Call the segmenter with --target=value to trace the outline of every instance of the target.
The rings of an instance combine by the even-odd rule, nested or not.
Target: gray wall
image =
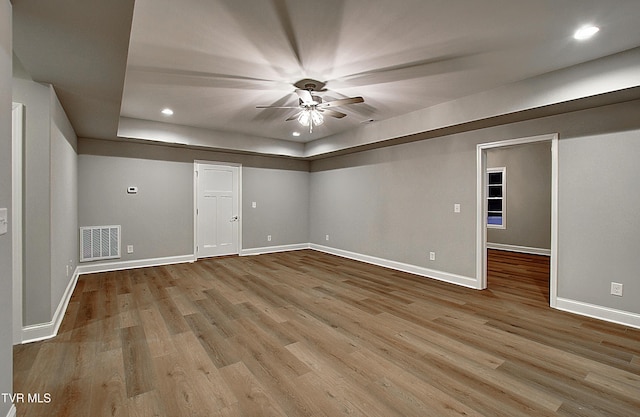
[[[38,83],[24,78],[13,78],[13,101],[25,104],[24,187],[24,228],[23,324],[30,325],[50,322],[72,277],[72,273],[78,260],[77,203],[77,138],[52,86]]]
[[[23,310],[23,324],[45,323],[51,320],[51,283],[49,278],[51,271],[51,257],[50,234],[51,227],[50,206],[50,154],[51,150],[50,135],[50,90],[48,86],[25,79],[13,79],[13,101],[25,104],[24,145],[24,197],[24,218],[23,254],[25,261],[24,265]]]
[[[487,242],[550,250],[551,233],[551,142],[542,142],[487,150],[487,168],[498,167],[506,167],[506,229],[487,228]]]
[[[561,172],[559,185],[560,193],[559,221],[561,225],[559,248],[559,296],[640,314],[640,201],[639,185],[640,181],[640,129],[612,134],[605,134],[561,141],[559,151]],[[611,281],[624,284],[623,297],[609,295]]]
[[[12,190],[11,181],[11,162],[12,88],[11,79],[12,75],[11,6],[9,0],[0,0],[0,7],[0,207],[10,209],[9,226],[11,222]],[[0,392],[5,393],[13,392],[12,325],[12,232],[10,225],[9,232],[0,236],[0,317],[3,317],[0,321]],[[0,416],[7,415],[12,404],[0,401]]]
[[[79,226],[121,225],[121,260],[132,260],[184,255],[193,253],[193,225],[191,219],[193,215],[193,196],[192,187],[188,186],[193,177],[193,167],[181,162],[152,160],[140,158],[110,157],[80,154],[78,168],[79,175],[78,186]],[[137,194],[127,194],[126,189],[130,186],[136,186],[139,190]],[[126,254],[126,245],[134,245],[133,254]]]
[[[71,279],[79,258],[78,237],[77,188],[77,139],[74,131],[60,103],[52,89],[51,100],[51,113],[50,134],[51,138],[50,191],[51,234],[50,238],[51,250],[50,266],[51,276],[51,308],[50,315],[53,316]]]
[[[303,243],[309,243],[308,227],[309,223],[309,173],[305,171],[289,171],[273,169],[247,167],[242,170],[243,190],[243,249]],[[256,202],[256,208],[252,208],[252,202]],[[268,235],[272,237],[271,241],[266,240]]]
[[[475,260],[475,147],[460,136],[451,136],[312,162],[311,189],[311,213],[310,236],[312,243],[470,277],[474,276]],[[429,261],[428,253],[432,251],[436,252],[436,261]],[[455,203],[461,204],[461,213],[453,213]]]
[[[122,258],[102,262],[115,262],[187,255],[193,255],[193,160],[238,163],[242,164],[243,214],[243,249],[284,244],[308,243],[308,162],[289,159],[193,150],[179,147],[171,148],[156,145],[81,139],[79,144],[78,187],[79,226],[122,225]],[[138,186],[138,195],[127,195],[127,186]],[[126,245],[134,245],[134,254],[126,254]],[[259,204],[256,209],[250,209],[251,200]],[[272,234],[272,242],[266,242],[266,234]]]
[[[640,313],[640,305],[630,302],[640,298],[637,273],[632,279],[630,271],[637,271],[638,235],[637,220],[622,216],[614,228],[603,225],[601,210],[583,208],[593,203],[595,182],[586,187],[584,182],[574,179],[595,168],[615,169],[616,176],[626,178],[621,182],[608,182],[609,186],[622,187],[615,194],[615,207],[623,207],[631,213],[640,212],[636,194],[627,191],[636,189],[640,177],[637,169],[629,166],[633,155],[638,155],[636,130],[640,129],[640,100],[511,124],[381,149],[314,161],[311,166],[310,190],[311,198],[310,238],[313,243],[471,277],[475,276],[475,240],[476,144],[558,132],[560,139],[560,203],[558,296],[618,309],[624,304],[625,311]],[[602,146],[630,135],[635,138],[636,147],[628,148],[627,158],[621,164],[615,152],[601,152],[595,147],[588,147],[592,140]],[[620,264],[614,268],[626,272],[615,277],[625,281],[625,293],[623,300],[610,297],[608,288],[613,275],[602,273],[603,265],[613,266],[603,261],[614,259]],[[593,164],[568,163],[580,158],[570,154],[586,146]],[[593,253],[611,252],[613,247],[620,248],[617,257],[599,258]],[[461,213],[453,214],[453,203],[461,203]],[[436,251],[436,261],[428,261],[428,251]],[[574,258],[584,263],[579,269]],[[568,215],[579,217],[569,221]]]

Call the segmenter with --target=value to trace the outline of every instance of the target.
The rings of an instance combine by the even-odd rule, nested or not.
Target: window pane
[[[502,197],[502,186],[489,186],[489,197]]]
[[[502,184],[502,173],[500,172],[496,172],[494,173],[489,173],[488,183],[491,184]]]
[[[502,215],[499,214],[495,215],[491,214],[488,217],[487,225],[502,225]]]
[[[493,200],[488,200],[488,211],[498,211],[498,212],[502,211],[502,200],[500,199],[491,199]]]

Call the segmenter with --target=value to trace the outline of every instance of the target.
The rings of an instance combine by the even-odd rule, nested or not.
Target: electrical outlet
[[[256,208],[257,206],[257,202],[252,202],[252,208]]]
[[[454,203],[454,212],[456,213],[460,213],[461,209],[461,208],[460,204],[456,203],[455,205]]]
[[[623,284],[621,283],[611,282],[611,293],[612,295],[621,296],[623,295]]]
[[[429,252],[429,257],[430,261],[434,261],[436,259],[436,255],[435,252]]]
[[[329,237],[328,233],[325,237],[325,240],[328,241],[329,241]]]
[[[271,241],[272,240],[272,236],[271,235],[267,235],[267,241]]]
[[[130,254],[134,252],[134,250],[133,245],[127,245],[127,253]]]

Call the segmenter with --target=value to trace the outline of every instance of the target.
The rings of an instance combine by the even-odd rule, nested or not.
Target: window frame
[[[486,220],[488,229],[506,229],[507,201],[507,196],[506,167],[486,168],[486,193],[485,206],[487,210]],[[490,224],[489,219],[489,212],[499,212],[497,211],[489,210],[489,200],[502,200],[501,211],[501,224]],[[495,184],[491,184],[489,180],[491,173],[500,173],[502,176],[502,180],[499,185],[501,188],[501,197],[490,197],[490,187],[498,186]]]

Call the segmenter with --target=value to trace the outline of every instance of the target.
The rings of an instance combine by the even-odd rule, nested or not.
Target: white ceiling
[[[368,120],[384,120],[507,84],[640,46],[640,1],[636,0],[367,0],[135,0],[100,1],[96,0],[43,2],[35,0],[14,0],[14,53],[34,80],[53,83],[79,137],[114,138],[119,117],[147,120],[290,141],[306,142],[357,127]],[[341,120],[329,118],[311,134],[294,121],[284,121],[294,110],[256,109],[256,105],[296,105],[294,82],[310,77],[326,83],[325,101],[348,96],[364,96],[365,103],[339,108],[349,115]],[[601,27],[600,33],[592,40],[577,43],[572,37],[574,29],[589,22]],[[174,109],[174,116],[165,117],[160,112],[165,106]],[[296,129],[302,136],[291,136]]]

